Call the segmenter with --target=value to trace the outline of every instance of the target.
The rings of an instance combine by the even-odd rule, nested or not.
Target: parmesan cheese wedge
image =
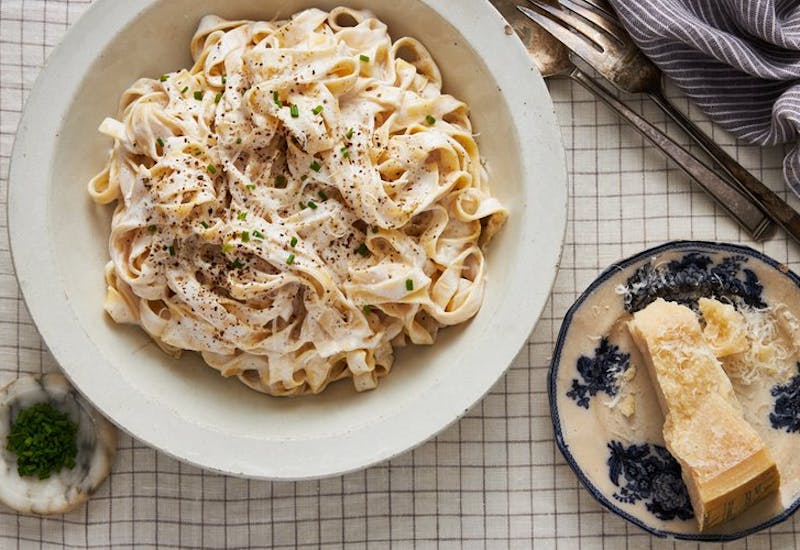
[[[663,434],[667,448],[680,464],[700,531],[734,518],[751,505],[778,489],[780,478],[775,462],[758,434],[744,419],[741,406],[735,396],[732,385],[703,335],[697,316],[687,307],[659,299],[634,315],[628,327],[647,364],[665,419]]]
[[[706,324],[703,330],[703,335],[718,359],[719,358],[744,352],[750,348],[747,338],[746,323],[743,315],[736,310],[733,305],[722,303],[714,299],[700,298],[698,302],[699,309]]]

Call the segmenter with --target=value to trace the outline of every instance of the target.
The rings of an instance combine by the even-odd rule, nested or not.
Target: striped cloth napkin
[[[791,189],[800,197],[800,57],[800,0],[611,0],[623,24],[646,55],[650,58],[705,112],[718,124],[741,139],[757,145],[795,144],[784,160],[784,177]]]

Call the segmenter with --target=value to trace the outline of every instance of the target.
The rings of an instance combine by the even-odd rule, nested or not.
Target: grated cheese
[[[784,304],[765,308],[755,308],[740,302],[736,307],[744,318],[749,347],[746,351],[721,358],[724,370],[733,381],[749,386],[760,379],[769,378],[784,378],[794,366],[791,359],[798,351],[798,342],[800,342],[800,323]]]

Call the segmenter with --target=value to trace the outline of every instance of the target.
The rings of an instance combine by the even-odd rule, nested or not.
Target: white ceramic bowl
[[[493,190],[510,210],[509,223],[491,244],[489,256],[489,282],[482,310],[470,323],[444,331],[434,346],[402,349],[391,374],[373,391],[357,395],[345,381],[317,396],[295,399],[274,398],[251,391],[235,380],[224,380],[193,353],[176,362],[164,354],[137,328],[114,325],[102,311],[111,208],[94,206],[86,193],[87,180],[102,167],[110,142],[95,130],[105,116],[114,115],[121,92],[140,75],[156,75],[190,65],[189,41],[202,15],[213,12],[227,18],[272,19],[314,6],[329,10],[339,3],[327,0],[144,0],[129,2],[98,0],[79,20],[51,56],[30,97],[17,136],[10,177],[9,210],[12,251],[20,285],[31,313],[49,348],[75,386],[107,416],[137,438],[176,457],[202,467],[241,476],[276,479],[301,479],[339,474],[383,461],[428,439],[461,416],[492,387],[525,342],[549,295],[561,251],[566,213],[566,175],[564,154],[549,95],[541,78],[519,41],[505,33],[505,22],[487,1],[414,0],[356,1],[347,5],[369,8],[388,24],[392,37],[414,36],[427,46],[443,71],[445,89],[470,104],[481,148],[494,182]]]

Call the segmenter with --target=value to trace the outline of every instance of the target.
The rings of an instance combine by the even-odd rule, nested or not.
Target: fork
[[[517,6],[525,15],[544,28],[619,89],[631,93],[645,93],[717,163],[726,177],[744,192],[795,240],[800,242],[800,214],[750,173],[670,103],[664,93],[660,70],[640,51],[627,32],[618,22],[612,7],[604,0],[561,0],[556,4],[540,0],[529,0],[541,13],[522,6]]]
[[[518,9],[517,0],[491,0],[492,4],[505,16],[522,40],[544,78],[563,76],[576,81],[601,100],[631,125],[691,177],[756,240],[763,240],[770,236],[775,227],[771,220],[756,204],[753,200],[736,186],[713,170],[655,126],[639,115],[618,99],[615,95],[579,69],[571,60],[569,50],[553,36],[541,27],[533,23]]]

